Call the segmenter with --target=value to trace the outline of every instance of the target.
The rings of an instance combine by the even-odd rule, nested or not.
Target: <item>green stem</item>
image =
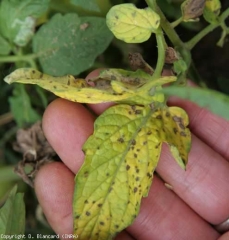
[[[18,55],[4,56],[0,56],[0,63],[2,62],[9,63],[14,62],[18,62],[22,61],[27,62],[30,64],[31,64],[31,60],[32,61],[38,57],[38,55],[36,54],[31,54],[27,55]]]
[[[165,60],[166,44],[164,37],[163,32],[160,28],[159,30],[156,34],[156,38],[158,50],[158,57],[157,61],[156,68],[153,75],[153,79],[156,79],[161,77],[161,75],[164,65]]]
[[[213,23],[204,28],[204,29],[192,38],[192,39],[185,43],[186,47],[190,50],[195,47],[196,44],[204,37],[209,33],[214,30],[218,27],[221,26],[225,32],[226,29],[226,31],[228,30],[224,22],[229,15],[229,8],[223,12],[219,18],[218,23]]]
[[[192,50],[199,41],[209,33],[215,29],[215,28],[219,27],[219,26],[218,22],[217,24],[211,24],[206,27],[196,35],[190,40],[187,42],[185,44],[187,48],[187,49]]]
[[[175,28],[176,27],[183,21],[183,18],[181,17],[179,18],[173,22],[169,24],[171,24],[171,27]]]
[[[168,37],[174,46],[176,46],[180,48],[184,48],[185,46],[181,39],[180,39],[178,35],[174,29],[171,25],[169,21],[168,21],[163,13],[157,5],[156,0],[146,0],[146,2],[150,8],[152,8],[160,17],[160,23],[162,28],[165,32]]]

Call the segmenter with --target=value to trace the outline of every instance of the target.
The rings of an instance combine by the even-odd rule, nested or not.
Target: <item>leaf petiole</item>
[[[190,50],[204,37],[209,33],[214,30],[218,27],[220,26],[222,27],[224,31],[228,32],[228,28],[225,23],[226,18],[229,17],[229,8],[223,12],[219,18],[219,19],[218,23],[212,24],[211,24],[206,27],[196,35],[190,40],[184,44]]]
[[[164,37],[163,32],[160,28],[159,30],[156,34],[156,38],[158,50],[158,56],[156,68],[153,75],[153,79],[157,79],[161,77],[161,75],[164,65],[165,60],[166,44]]]
[[[13,62],[17,62],[21,61],[28,62],[30,63],[32,59],[33,60],[35,59],[39,56],[36,54],[29,54],[27,55],[18,55],[4,56],[0,56],[0,63],[3,62],[8,63]]]

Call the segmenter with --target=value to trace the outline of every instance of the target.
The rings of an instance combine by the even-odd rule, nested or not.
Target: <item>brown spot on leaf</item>
[[[142,114],[142,110],[136,110],[135,113],[136,115],[141,114]]]
[[[151,135],[152,133],[152,131],[148,131],[147,134],[147,135]]]
[[[92,214],[88,211],[87,210],[85,214],[87,215],[85,216],[90,216]]]
[[[135,153],[134,152],[134,156],[136,159],[138,155]]]
[[[126,165],[126,169],[127,171],[131,168],[130,167],[129,165]]]
[[[173,120],[176,122],[181,122],[181,118],[176,116],[173,116]]]
[[[176,134],[178,131],[176,128],[173,128],[173,132]]]
[[[134,194],[135,193],[139,190],[138,189],[136,186],[133,190]]]
[[[180,132],[180,135],[186,137],[187,136],[185,132]]]
[[[117,141],[121,143],[125,142],[124,141],[124,140],[121,136]]]
[[[170,117],[170,113],[168,112],[166,112],[165,116],[168,117]]]
[[[179,124],[179,127],[184,130],[185,128],[185,127],[181,121]]]
[[[105,223],[101,221],[100,224],[100,225],[104,226],[102,225],[105,225]]]
[[[160,115],[156,116],[156,119],[162,119],[162,117],[163,116]]]
[[[102,204],[101,203],[96,206],[101,207],[102,207]]]

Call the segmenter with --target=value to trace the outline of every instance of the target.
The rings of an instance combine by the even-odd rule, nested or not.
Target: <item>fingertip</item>
[[[34,184],[37,197],[40,204],[48,221],[53,229],[57,234],[71,234],[73,231],[72,205],[73,194],[74,188],[74,176],[70,170],[63,164],[58,162],[53,162],[42,167],[38,172],[36,176]]]
[[[62,160],[75,174],[82,164],[84,158],[84,154],[82,150],[83,145],[87,139],[93,132],[93,128],[94,116],[82,105],[78,103],[70,102],[66,100],[61,99],[57,99],[50,104],[44,114],[42,123],[44,132],[46,137],[51,145]]]

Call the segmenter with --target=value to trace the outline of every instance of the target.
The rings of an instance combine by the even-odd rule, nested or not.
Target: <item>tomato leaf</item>
[[[148,40],[152,33],[156,32],[160,24],[160,18],[158,14],[154,12],[151,8],[140,9],[136,8],[134,4],[121,4],[112,7],[108,13],[106,18],[107,20],[107,25],[116,37],[117,38],[124,41],[128,43],[140,43]]]
[[[186,126],[188,124],[187,117],[182,109],[178,108],[166,108],[153,110],[149,107],[122,105],[116,105],[107,110],[96,120],[94,133],[86,142],[83,147],[85,154],[85,161],[76,177],[76,182],[74,198],[74,233],[80,236],[81,240],[86,240],[98,239],[103,240],[111,239],[119,232],[132,223],[138,213],[142,197],[146,197],[148,193],[152,180],[153,172],[157,165],[160,155],[162,142],[166,142],[170,145],[172,153],[176,157],[178,162],[183,168],[187,162],[187,156],[190,146],[190,133]]]
[[[20,193],[16,193],[17,191],[17,187],[14,187],[11,191],[7,200],[3,206],[0,210],[0,233],[3,234],[10,236],[8,235],[18,234],[16,235],[22,234],[24,233],[25,225],[25,206],[23,200],[23,195],[25,194]]]
[[[16,70],[6,77],[5,82],[10,83],[17,82],[29,84],[36,84],[52,92],[56,95],[74,102],[89,103],[116,102],[123,102],[135,104],[135,103],[142,104],[149,104],[153,101],[164,102],[164,95],[155,91],[161,89],[161,85],[175,81],[176,77],[162,77],[153,81],[149,81],[152,76],[145,73],[143,71],[133,72],[121,70],[109,70],[103,71],[99,77],[87,82],[83,79],[75,79],[73,76],[69,75],[62,77],[53,77],[32,69],[22,68]],[[120,73],[125,74],[121,77]],[[129,78],[126,76],[129,74]],[[135,80],[135,82],[131,81]]]
[[[96,57],[106,49],[110,43],[113,37],[106,25],[105,19],[98,17],[80,17],[74,13],[63,15],[59,14],[54,15],[50,21],[42,26],[37,32],[33,39],[33,50],[40,56],[39,61],[44,72],[56,76],[61,76],[67,74],[77,75],[86,70],[92,66]]]

